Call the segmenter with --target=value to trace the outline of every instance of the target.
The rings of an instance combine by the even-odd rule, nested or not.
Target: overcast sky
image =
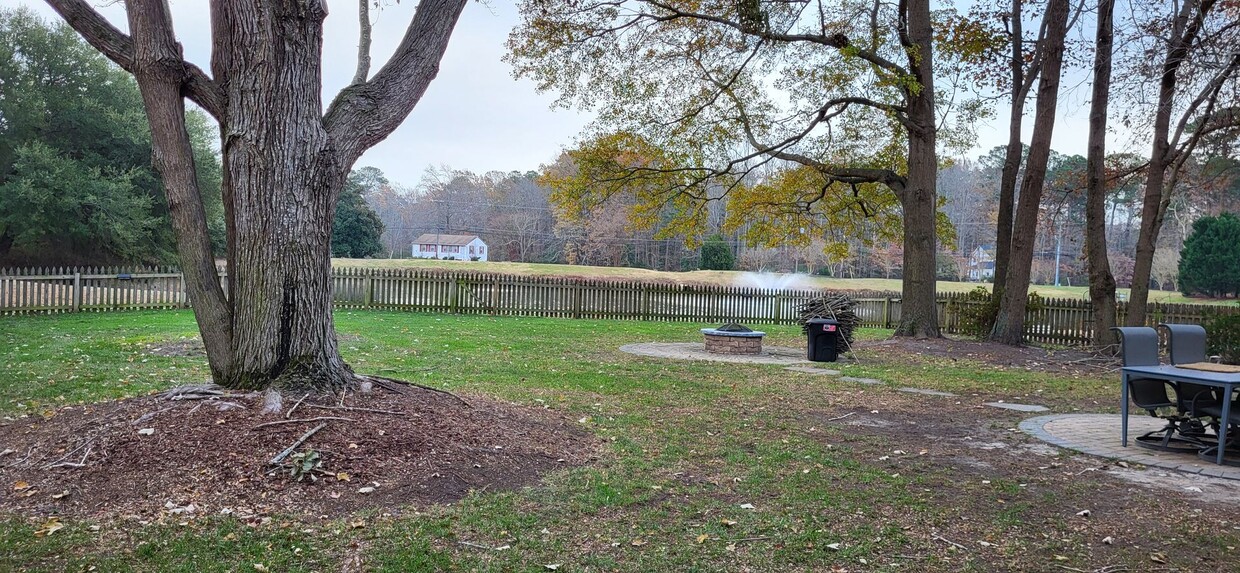
[[[442,165],[482,173],[488,171],[528,171],[553,161],[561,149],[569,145],[590,118],[574,110],[552,109],[554,94],[537,94],[531,81],[513,79],[510,66],[501,61],[507,36],[518,20],[511,0],[494,0],[485,4],[475,1],[468,3],[453,35],[436,80],[406,122],[386,140],[367,152],[356,166],[374,166],[384,171],[392,181],[411,186],[417,183],[426,167]],[[351,78],[355,69],[357,35],[356,0],[329,0],[330,14],[325,23],[324,60],[324,97],[329,101]],[[178,35],[188,59],[209,70],[210,31],[207,0],[170,0]],[[1088,108],[1086,88],[1061,95],[1061,114],[1055,129],[1054,150],[1084,155]],[[372,72],[378,69],[394,49],[410,19],[415,2],[410,0],[398,3],[386,2],[382,11],[371,16],[375,22]],[[1006,114],[1001,111],[995,119],[980,128],[977,149],[968,156],[973,159],[983,151],[1006,143]],[[126,29],[122,3],[91,0],[118,28]],[[1,5],[26,4],[50,19],[59,17],[44,3],[34,0],[0,0]],[[1027,142],[1032,123],[1031,114],[1025,122]]]

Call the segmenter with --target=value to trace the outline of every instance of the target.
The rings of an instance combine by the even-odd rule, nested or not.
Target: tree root
[[[467,407],[472,407],[468,402],[459,396],[451,392],[441,389],[412,382],[390,378],[372,375],[364,375],[358,374],[357,377],[364,379],[369,380],[376,385],[397,393],[407,393],[405,386],[411,386],[446,395],[458,401],[463,405]]]

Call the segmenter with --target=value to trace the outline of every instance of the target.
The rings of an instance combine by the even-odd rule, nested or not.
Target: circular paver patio
[[[1120,445],[1121,419],[1118,414],[1056,414],[1036,417],[1023,421],[1020,425],[1021,430],[1033,436],[1055,445],[1088,454],[1155,467],[1208,476],[1240,480],[1240,467],[1217,465],[1187,454],[1164,452],[1137,446],[1133,443],[1133,438],[1152,430],[1160,429],[1166,423],[1162,420],[1147,416],[1129,416],[1129,447],[1124,447]]]
[[[804,350],[777,346],[764,346],[761,353],[756,355],[730,355],[709,353],[705,351],[703,343],[635,343],[622,346],[620,350],[627,353],[644,356],[685,360],[692,360],[737,363],[769,364],[788,365],[808,362]]]

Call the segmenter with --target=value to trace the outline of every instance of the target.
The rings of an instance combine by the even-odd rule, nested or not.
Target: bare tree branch
[[[116,28],[84,0],[47,0],[49,5],[90,44],[126,71],[134,73],[134,40]],[[215,118],[220,118],[226,105],[224,92],[204,71],[183,60],[178,43],[176,52],[182,76],[179,82],[179,90]],[[168,26],[171,32],[171,22]]]
[[[392,57],[371,80],[361,84],[350,85],[340,92],[324,115],[324,126],[340,152],[343,166],[351,166],[362,153],[391,134],[415,107],[438,72],[440,61],[446,49],[450,35],[467,0],[421,0],[404,37]]]
[[[368,0],[358,0],[359,20],[360,33],[359,34],[358,57],[357,68],[352,83],[357,84],[364,83],[368,78],[371,61],[370,51],[372,42],[372,26],[369,17]]]

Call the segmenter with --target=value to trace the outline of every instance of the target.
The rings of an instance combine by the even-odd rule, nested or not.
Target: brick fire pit
[[[760,331],[756,331],[735,323],[730,323],[717,328],[700,329],[705,339],[705,350],[710,353],[719,354],[744,355],[756,355],[762,353],[762,340],[766,333]]]

